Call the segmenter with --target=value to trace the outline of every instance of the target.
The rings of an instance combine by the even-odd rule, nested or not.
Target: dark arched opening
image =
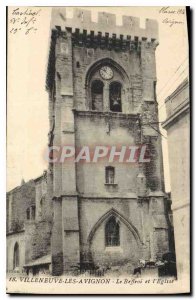
[[[34,220],[35,220],[36,213],[36,209],[34,204],[32,207],[31,205],[31,219]]]
[[[15,268],[19,267],[19,246],[17,242],[16,241],[14,248],[14,254],[13,265],[13,269],[17,269]]]
[[[110,85],[109,92],[110,108],[110,110],[116,112],[120,112],[122,111],[121,98],[121,84],[117,82],[112,82]]]
[[[96,80],[92,82],[91,89],[92,105],[92,110],[103,111],[103,82],[100,80]]]
[[[29,220],[30,218],[30,208],[27,208],[26,213],[26,219]]]

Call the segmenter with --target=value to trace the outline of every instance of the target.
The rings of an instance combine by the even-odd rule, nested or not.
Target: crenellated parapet
[[[69,28],[73,33],[76,32],[79,34],[94,35],[107,36],[105,37],[111,38],[115,36],[118,39],[132,40],[136,40],[158,41],[158,21],[151,19],[146,19],[145,29],[140,27],[140,22],[139,18],[130,16],[122,16],[122,26],[116,24],[116,15],[104,12],[98,12],[98,22],[93,22],[91,16],[91,11],[85,10],[78,8],[73,8],[73,17],[68,19],[67,14],[66,7],[56,7],[52,9],[51,29],[56,29],[65,30],[65,28]]]
[[[73,8],[73,18],[68,17],[68,13],[66,7],[52,7],[51,28],[51,39],[46,84],[47,90],[51,90],[53,85],[55,73],[55,64],[57,52],[70,59],[70,47],[79,47],[95,49],[102,49],[105,51],[109,51],[113,50],[118,53],[123,52],[127,52],[131,53],[134,52],[140,55],[143,51],[141,58],[143,69],[152,68],[153,60],[153,55],[147,53],[155,50],[158,44],[158,23],[156,20],[146,19],[146,24],[145,28],[140,28],[140,18],[129,16],[122,16],[122,26],[116,24],[116,15],[104,12],[98,12],[98,22],[93,22],[91,16],[91,11],[85,10],[78,8]],[[56,47],[56,43],[59,36],[61,40],[60,46]],[[66,79],[67,84],[70,85]],[[66,61],[67,66],[68,61]]]

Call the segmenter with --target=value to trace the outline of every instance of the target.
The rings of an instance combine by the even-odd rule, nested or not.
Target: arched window
[[[120,112],[122,111],[121,100],[121,84],[117,82],[112,82],[110,85],[109,92],[110,108],[110,110],[116,112]]]
[[[30,218],[30,208],[27,208],[26,213],[26,217],[28,221]]]
[[[115,174],[115,168],[111,166],[109,166],[105,168],[105,180],[106,184],[114,184]]]
[[[40,215],[42,215],[43,209],[43,205],[44,197],[42,197],[40,201]]]
[[[35,206],[33,206],[35,205],[31,206],[31,219],[34,220],[35,220],[36,210]]]
[[[92,83],[91,88],[92,104],[92,110],[103,111],[103,82],[100,80],[94,80]]]
[[[105,245],[109,247],[114,246],[119,246],[120,244],[120,229],[119,225],[114,216],[112,216],[108,221],[106,224],[105,229]]]
[[[14,252],[13,265],[13,269],[17,269],[15,268],[19,267],[19,246],[17,242],[16,241],[14,248]]]

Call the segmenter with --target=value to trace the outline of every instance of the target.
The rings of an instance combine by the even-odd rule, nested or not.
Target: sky
[[[44,170],[48,168],[43,154],[47,147],[49,126],[48,123],[48,95],[45,89],[45,83],[50,37],[50,31],[51,7],[33,8],[39,14],[35,16],[37,21],[29,25],[24,23],[20,31],[17,21],[18,15],[13,14],[14,7],[10,7],[8,15],[8,59],[7,64],[8,68],[7,89],[7,191],[21,184],[22,178],[27,181],[42,174]],[[176,14],[164,13],[160,13],[161,7],[86,7],[84,8],[92,11],[92,20],[96,22],[98,10],[117,14],[117,24],[121,25],[122,19],[122,15],[127,15],[140,17],[140,26],[145,28],[145,18],[156,19],[159,23],[159,45],[156,50],[157,90],[157,98],[159,105],[159,117],[160,121],[165,121],[166,115],[164,101],[167,96],[177,87],[188,74],[188,51],[187,30],[185,18],[185,14],[181,14],[177,7],[174,8],[170,7],[167,11],[175,10]],[[167,147],[167,139],[163,137],[162,141],[163,149],[164,167],[166,191],[170,191],[169,169]],[[166,19],[179,22],[171,26],[165,21]],[[68,11],[70,18],[73,10],[69,6]],[[35,28],[26,34],[26,28]],[[167,133],[162,129],[163,136],[167,137]],[[22,7],[20,11],[26,10]],[[15,33],[14,29],[18,29]]]

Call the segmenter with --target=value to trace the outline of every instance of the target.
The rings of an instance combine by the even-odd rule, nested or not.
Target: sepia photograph
[[[182,6],[99,6],[86,7],[56,6],[7,6],[7,182],[6,205],[6,293],[14,294],[190,294],[190,288],[190,82],[189,78],[190,50],[190,7]]]

